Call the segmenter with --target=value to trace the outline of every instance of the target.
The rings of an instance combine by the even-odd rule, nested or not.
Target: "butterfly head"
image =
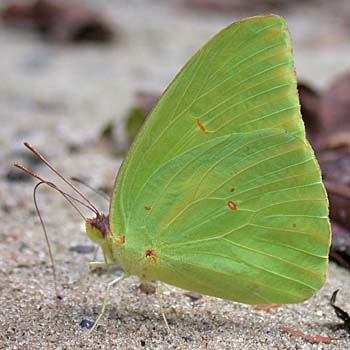
[[[101,214],[100,214],[93,217],[95,218],[90,218],[86,219],[86,231],[89,238],[94,242],[100,245],[104,245],[106,237],[110,236],[109,215]]]

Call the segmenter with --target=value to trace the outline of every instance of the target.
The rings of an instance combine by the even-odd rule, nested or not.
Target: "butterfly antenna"
[[[46,185],[58,192],[62,195],[79,214],[85,221],[86,219],[81,211],[74,202],[76,202],[91,210],[96,213],[94,209],[79,199],[65,192],[59,188],[53,183],[46,180],[36,174],[31,170],[18,163],[15,163],[14,166],[25,172],[30,175],[39,180],[39,183],[36,184],[33,191],[33,197],[35,208],[41,224],[46,242],[48,249],[49,257],[51,262],[56,298],[60,299],[61,297],[58,291],[57,280],[57,276],[55,264],[51,247],[45,224],[43,219],[38,205],[37,196],[37,191],[40,185]]]
[[[88,203],[89,208],[97,215],[95,216],[100,216],[100,214],[98,210],[84,194],[75,186],[69,181],[55,168],[50,164],[48,160],[46,160],[44,156],[29,143],[24,141],[24,145],[36,156],[47,166],[60,178],[70,187],[83,199]]]
[[[46,227],[41,214],[37,201],[36,194],[39,187],[40,186],[47,183],[41,181],[35,185],[33,192],[33,198],[37,214],[39,218],[44,234],[46,242],[51,263],[53,277],[54,281],[54,286],[57,300],[58,299],[60,299],[60,295],[58,291],[57,281],[57,277],[55,264],[51,247],[47,232]]]
[[[79,214],[85,221],[86,219],[85,217],[79,208],[75,205],[74,201],[80,204],[93,212],[97,215],[97,213],[94,207],[90,207],[89,205],[77,198],[76,198],[68,193],[65,192],[55,185],[55,184],[44,179],[35,173],[31,170],[20,164],[16,163],[15,162],[14,166],[25,172],[33,177],[38,179],[40,182],[44,183],[48,186],[60,193],[72,206]]]
[[[87,183],[81,179],[76,177],[71,177],[70,180],[71,180],[78,183],[83,185],[95,193],[99,195],[103,198],[108,201],[110,201],[110,196],[105,193],[102,191],[96,189],[91,186]]]

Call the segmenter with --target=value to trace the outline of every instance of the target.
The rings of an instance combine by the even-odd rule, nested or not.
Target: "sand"
[[[54,179],[45,167],[37,164],[23,149],[22,142],[26,140],[35,144],[65,175],[83,177],[94,187],[110,187],[123,158],[114,155],[108,143],[98,140],[102,129],[110,120],[116,122],[121,144],[123,126],[122,120],[131,104],[136,90],[162,91],[187,58],[218,30],[236,19],[258,13],[254,12],[221,15],[190,12],[178,2],[146,1],[101,2],[101,11],[106,11],[111,21],[118,28],[119,40],[109,47],[59,45],[45,43],[29,32],[13,31],[0,26],[0,121],[0,216],[2,225],[0,231],[0,349],[270,349],[349,349],[350,335],[342,328],[328,301],[333,291],[339,289],[338,304],[350,313],[350,272],[330,262],[328,279],[324,287],[308,301],[295,305],[285,305],[265,311],[249,306],[204,296],[195,302],[185,295],[185,291],[170,286],[162,288],[162,298],[172,333],[167,336],[155,294],[147,294],[141,290],[137,278],[126,279],[113,289],[106,313],[97,330],[91,335],[80,325],[83,320],[94,321],[99,313],[107,281],[122,273],[118,268],[109,274],[100,269],[93,270],[80,295],[77,290],[88,261],[94,260],[94,253],[83,254],[69,249],[82,244],[88,251],[91,244],[84,233],[82,219],[55,192],[41,188],[38,198],[54,252],[61,300],[56,301],[50,264],[39,221],[34,210],[32,192],[35,182],[27,179],[15,181],[10,170],[14,160],[25,163],[47,178]],[[317,6],[305,5],[281,13],[287,18],[293,38],[298,77],[312,82],[319,88],[326,86],[337,74],[349,68],[350,49],[342,22],[346,0],[333,2],[320,1]],[[92,200],[105,212],[109,204],[87,190]],[[292,331],[300,331],[309,336],[322,336],[321,343],[315,343]],[[319,20],[323,25],[314,30]]]

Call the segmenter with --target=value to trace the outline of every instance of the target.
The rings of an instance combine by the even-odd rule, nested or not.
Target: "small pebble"
[[[94,252],[95,248],[94,246],[90,245],[75,245],[70,247],[69,250],[75,252],[82,254],[86,254]]]
[[[192,342],[193,340],[193,338],[188,336],[182,336],[182,338],[185,342],[189,343],[187,342]]]
[[[79,325],[83,328],[91,329],[93,326],[94,322],[89,320],[83,319],[80,323]]]
[[[198,293],[190,291],[188,291],[183,294],[188,297],[193,301],[196,301],[202,298],[202,295]]]

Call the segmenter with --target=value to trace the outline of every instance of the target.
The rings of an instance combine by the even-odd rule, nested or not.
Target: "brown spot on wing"
[[[125,236],[123,236],[121,237],[116,240],[118,244],[124,244],[125,242]]]
[[[146,249],[145,252],[145,257],[147,257],[151,258],[154,262],[157,261],[158,257],[152,249]]]
[[[228,204],[228,207],[232,210],[237,210],[237,205],[236,203],[232,201],[228,201],[227,206]]]
[[[207,131],[203,124],[201,123],[200,119],[196,119],[197,125],[202,132],[206,133]]]

